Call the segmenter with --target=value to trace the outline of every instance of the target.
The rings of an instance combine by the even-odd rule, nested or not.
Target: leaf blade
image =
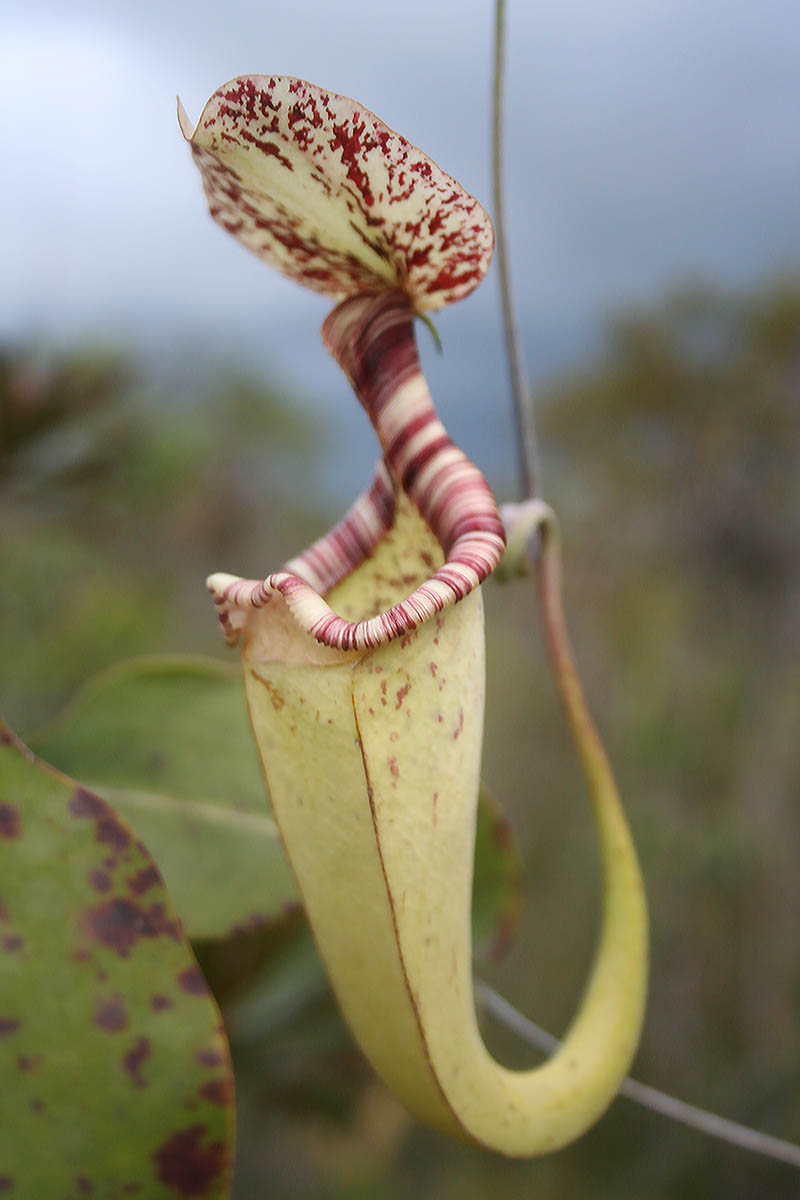
[[[220,940],[277,919],[296,908],[297,892],[270,810],[244,707],[239,670],[200,656],[161,656],[127,661],[89,682],[65,711],[31,743],[39,753],[98,791],[134,825],[159,864],[192,940]]]
[[[197,1195],[222,1199],[229,1194],[234,1129],[232,1073],[228,1048],[217,1008],[188,945],[155,864],[130,827],[103,800],[39,761],[0,725],[0,783],[5,834],[0,841],[0,1075],[13,1084],[0,1089],[0,1172],[10,1179],[16,1194],[47,1197],[91,1185],[99,1196],[129,1184],[157,1200],[174,1196],[179,1182],[190,1175],[197,1180]],[[37,1152],[46,1138],[48,1154]]]

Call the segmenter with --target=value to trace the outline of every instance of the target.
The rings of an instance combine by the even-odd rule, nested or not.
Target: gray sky
[[[401,6],[363,0],[284,5],[276,2],[181,0],[10,0],[0,24],[0,148],[3,160],[0,336],[31,334],[48,339],[119,333],[148,340],[193,343],[276,364],[285,377],[307,388],[330,376],[316,334],[328,304],[270,273],[212,224],[173,113],[178,90],[192,119],[219,84],[247,71],[294,74],[355,97],[426,151],[491,209],[488,143],[492,16],[490,0],[405,0]],[[686,276],[736,284],[800,264],[800,2],[792,0],[509,0],[510,48],[508,95],[507,173],[515,281],[534,375],[572,357],[600,319],[618,304],[645,299]],[[476,295],[441,316],[446,377],[468,383],[470,361],[498,355],[495,270]]]

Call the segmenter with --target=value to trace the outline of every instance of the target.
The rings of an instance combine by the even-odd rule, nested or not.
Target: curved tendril
[[[351,623],[334,613],[320,593],[328,591],[369,555],[391,522],[393,500],[389,501],[386,476],[379,472],[373,485],[338,526],[285,568],[260,582],[215,574],[208,581],[228,641],[235,641],[242,623],[235,610],[263,607],[275,593],[280,593],[298,624],[320,642],[337,650],[363,650],[385,644],[405,634],[470,593],[495,569],[504,551],[505,533],[492,493],[478,468],[453,444],[436,414],[419,362],[413,330],[414,312],[407,297],[400,291],[384,290],[376,294],[361,294],[343,301],[323,324],[323,341],[349,379],[379,438],[388,475],[411,499],[443,548],[446,563],[399,604],[366,620]]]

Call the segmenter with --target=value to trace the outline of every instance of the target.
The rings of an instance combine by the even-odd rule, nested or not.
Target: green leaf
[[[0,1191],[14,1197],[50,1200],[87,1195],[109,1197],[131,1193],[157,1200],[186,1196],[221,1198],[229,1196],[233,1141],[233,1084],[228,1047],[217,1008],[188,945],[157,868],[131,828],[102,799],[38,760],[0,724],[0,1161]]]
[[[58,767],[95,789],[133,824],[159,864],[188,933],[193,940],[218,939],[265,924],[297,906],[296,887],[271,814],[245,710],[239,669],[202,657],[166,656],[128,661],[91,681],[57,720],[30,742],[33,748]]]
[[[128,660],[91,679],[59,717],[29,743],[36,748],[46,747],[54,763],[69,771],[120,789],[157,793],[192,802],[205,798],[233,810],[265,815],[265,790],[245,711],[239,667],[201,656],[164,655]]]

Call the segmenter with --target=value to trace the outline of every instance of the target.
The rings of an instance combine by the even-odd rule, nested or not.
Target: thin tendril
[[[495,31],[493,85],[492,151],[495,231],[505,338],[516,422],[519,465],[523,496],[533,500],[539,493],[540,474],[533,401],[517,331],[507,254],[503,178],[503,96],[505,29],[505,0],[495,0]],[[639,1105],[699,1132],[739,1148],[800,1169],[800,1146],[760,1132],[687,1103],[631,1078],[625,1078],[618,1093]],[[476,998],[488,1013],[528,1044],[549,1055],[562,1044],[552,1035],[528,1019],[486,983],[475,979]]]
[[[792,1166],[800,1170],[800,1146],[757,1131],[687,1103],[631,1078],[625,1078],[618,1093],[641,1106],[702,1133],[737,1147]],[[524,1016],[484,981],[475,980],[476,997],[481,1006],[499,1022],[526,1043],[549,1055],[560,1047],[558,1039]]]
[[[534,407],[523,354],[519,340],[512,291],[508,258],[504,202],[503,167],[503,104],[505,25],[505,0],[496,0],[493,84],[492,157],[494,216],[496,239],[496,260],[498,264],[504,329],[517,432],[517,446],[521,488],[524,498],[535,498],[540,492],[540,470],[534,416]]]

